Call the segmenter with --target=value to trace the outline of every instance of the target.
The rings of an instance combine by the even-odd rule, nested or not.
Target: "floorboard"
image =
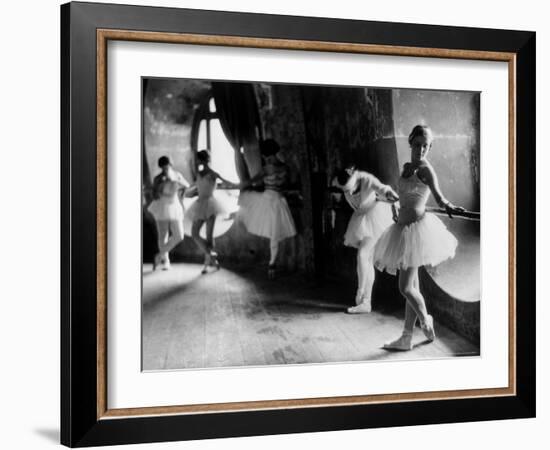
[[[150,265],[144,265],[143,272],[142,324],[143,340],[143,370],[168,370],[198,368],[275,365],[405,359],[429,359],[479,355],[479,348],[444,326],[436,324],[437,340],[431,344],[426,341],[420,329],[415,330],[413,351],[407,352],[389,352],[382,348],[383,343],[398,336],[402,328],[402,319],[399,315],[374,311],[370,314],[351,315],[344,312],[351,302],[342,297],[343,293],[354,292],[339,285],[327,283],[321,286],[305,281],[299,275],[283,275],[274,280],[268,280],[263,272],[252,270],[232,270],[225,268],[201,276],[201,265],[174,263],[169,271],[153,271]]]

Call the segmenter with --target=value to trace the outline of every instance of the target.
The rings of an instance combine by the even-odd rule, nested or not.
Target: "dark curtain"
[[[235,150],[235,159],[237,171],[241,181],[247,180],[261,171],[261,159],[259,151],[259,143],[261,131],[259,115],[253,85],[248,83],[236,83],[212,82],[212,91],[218,115],[223,131]]]
[[[152,215],[147,211],[147,207],[153,199],[152,192],[152,181],[146,153],[145,128],[146,130],[145,115],[145,108],[148,83],[148,79],[143,79],[142,86],[142,133],[141,137],[142,157],[142,218],[143,222],[142,235],[142,253],[143,261],[152,262],[155,254],[158,252],[156,223]]]
[[[147,91],[148,79],[143,79],[142,86],[142,100],[143,98],[142,106],[143,104],[142,113],[142,134],[141,138],[142,146],[142,175],[143,203],[147,205],[152,201],[152,182],[146,154],[145,131],[145,100]]]

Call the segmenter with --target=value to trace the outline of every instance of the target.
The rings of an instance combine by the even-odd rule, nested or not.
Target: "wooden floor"
[[[305,282],[298,276],[283,275],[272,281],[258,270],[246,272],[226,269],[204,275],[200,274],[200,264],[172,264],[171,270],[152,272],[151,265],[145,265],[143,271],[143,370],[155,370],[261,365],[404,359],[435,358],[479,355],[479,349],[443,326],[436,324],[437,340],[432,343],[427,342],[419,328],[415,331],[413,351],[407,352],[391,352],[380,348],[384,342],[398,336],[402,329],[402,318],[374,311],[370,314],[352,315],[345,313],[346,299],[353,295],[353,289],[336,285],[325,285],[321,287]]]

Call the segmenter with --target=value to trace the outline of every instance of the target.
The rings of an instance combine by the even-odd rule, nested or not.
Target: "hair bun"
[[[275,155],[280,151],[280,147],[278,143],[273,139],[268,139],[260,141],[260,151],[262,155],[266,157]]]

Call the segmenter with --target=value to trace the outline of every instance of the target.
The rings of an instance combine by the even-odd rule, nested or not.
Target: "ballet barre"
[[[451,217],[459,217],[466,220],[479,221],[481,216],[480,212],[466,210],[459,212],[453,212]],[[424,211],[439,215],[443,215],[448,217],[448,213],[444,208],[427,206]],[[382,197],[377,196],[376,200],[381,201],[387,203],[393,204],[394,203],[387,200]]]
[[[461,212],[452,212],[453,219],[455,217],[459,217],[467,220],[480,221],[480,212],[478,212],[465,210]],[[448,216],[446,209],[435,207],[426,207],[426,212],[430,212],[435,214]]]

